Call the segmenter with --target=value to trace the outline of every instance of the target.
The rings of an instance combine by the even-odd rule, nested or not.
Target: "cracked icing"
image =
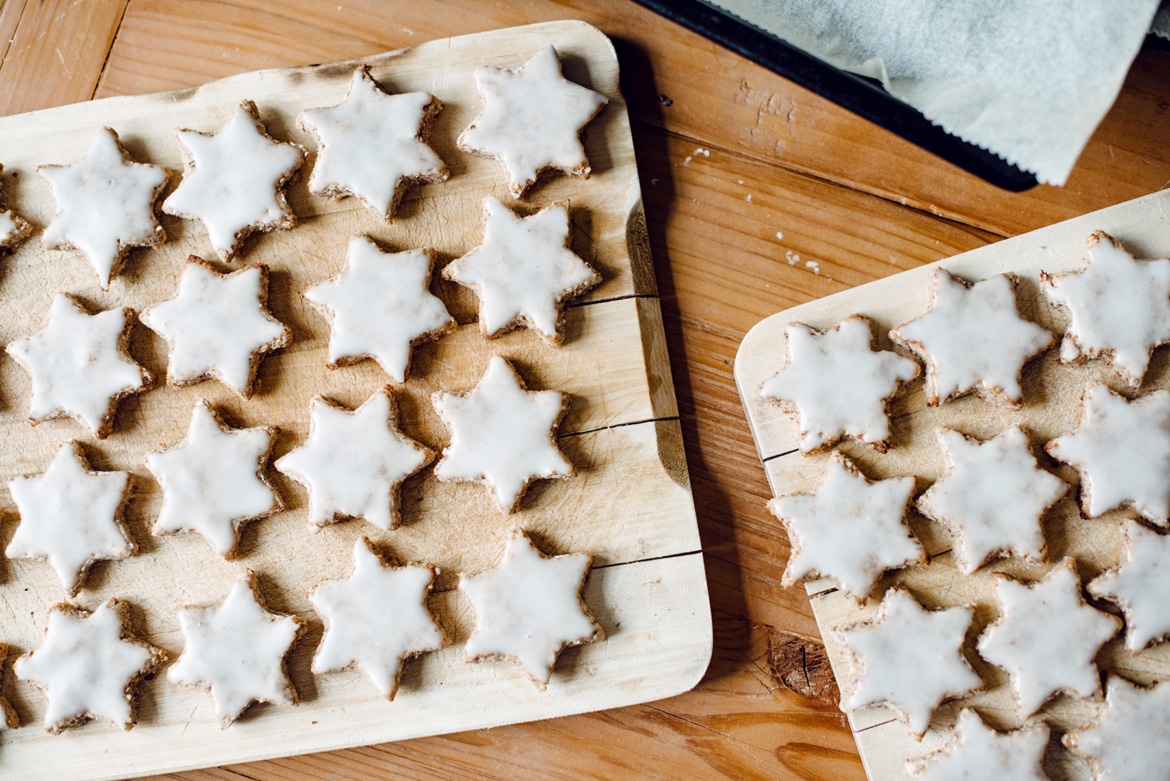
[[[13,341],[5,350],[31,374],[32,380],[29,420],[34,424],[66,415],[74,417],[87,425],[99,440],[111,431],[116,404],[122,397],[145,390],[153,384],[153,377],[130,357],[126,350],[128,331],[134,315],[132,309],[114,309],[90,315],[69,295],[59,293],[53,297],[46,323],[41,332]]]
[[[1023,431],[1014,425],[990,441],[980,442],[949,429],[936,430],[939,444],[948,461],[947,472],[918,499],[917,506],[925,516],[947,527],[952,536],[957,565],[960,571],[969,575],[997,554],[1015,555],[1039,561],[1045,557],[1045,541],[1040,521],[1044,513],[1069,491],[1069,486],[1061,479],[1039,467]]]
[[[923,781],[1049,781],[1041,765],[1049,740],[1049,727],[1042,723],[1005,733],[1001,733],[986,726],[974,710],[962,709],[952,739],[941,749],[929,755],[920,763],[910,763],[908,767],[914,776]]]
[[[1150,689],[1140,688],[1122,679],[1110,677],[1106,698],[1106,707],[1100,719],[1089,727],[1067,733],[1061,742],[1086,759],[1095,772],[1094,781],[1150,781],[1167,777],[1166,735],[1170,734],[1170,684],[1162,683]]]
[[[961,653],[964,637],[972,621],[973,607],[960,606],[939,610],[926,610],[902,587],[894,587],[886,595],[871,620],[835,632],[852,663],[852,669],[844,691],[846,705],[852,711],[875,705],[892,706],[916,737],[923,735],[929,726],[934,708],[944,700],[965,695],[979,689],[983,684]]]
[[[175,447],[146,455],[145,464],[158,481],[163,493],[163,505],[151,531],[157,535],[188,531],[198,531],[218,553],[233,559],[240,528],[247,522],[269,516],[283,509],[283,505],[263,473],[277,433],[275,428],[263,426],[235,430],[225,426],[206,401],[201,400],[193,409],[187,438]]]
[[[931,275],[931,311],[890,331],[891,339],[922,357],[927,365],[925,382],[928,404],[937,405],[972,390],[1001,398],[1017,407],[1022,401],[1020,378],[1023,365],[1050,345],[1055,339],[1050,332],[1022,318],[1018,313],[1015,296],[1016,278],[1003,273],[969,286],[943,269],[935,269]]]
[[[134,162],[122,146],[117,133],[108,127],[98,131],[86,156],[73,165],[42,165],[36,170],[50,184],[58,210],[41,237],[46,249],[80,250],[97,274],[103,291],[109,288],[111,279],[132,247],[159,246],[167,238],[155,215],[155,203],[165,188],[168,178],[166,170],[159,166]]]
[[[1150,393],[1132,402],[1111,392],[1106,386],[1093,383],[1084,392],[1080,426],[1074,433],[1053,440],[1044,447],[1052,457],[1075,467],[1081,475],[1081,502],[1083,511],[1090,517],[1096,517],[1116,507],[1129,504],[1151,523],[1166,527],[1170,514],[1170,391],[1164,390]]]
[[[1091,581],[1086,589],[1095,597],[1112,601],[1118,604],[1124,613],[1127,627],[1126,647],[1135,654],[1170,634],[1170,601],[1165,597],[1170,591],[1170,536],[1160,534],[1133,520],[1127,520],[1123,528],[1125,541],[1120,563]]]
[[[400,519],[399,495],[402,482],[425,466],[432,458],[430,451],[403,435],[398,429],[396,411],[388,390],[373,394],[359,409],[351,412],[320,397],[313,398],[310,407],[310,433],[304,444],[277,460],[274,467],[308,488],[310,528],[315,531],[327,525],[350,518],[363,518],[378,527],[389,530],[397,527]]]
[[[329,366],[335,368],[370,357],[374,359],[391,378],[400,383],[405,382],[413,346],[420,341],[438,338],[457,326],[440,299],[431,294],[428,288],[435,255],[433,250],[419,249],[393,253],[382,252],[374,242],[364,237],[355,237],[349,243],[347,266],[340,275],[304,290],[304,297],[325,312],[330,321]]]
[[[460,575],[459,586],[471,603],[476,615],[475,627],[467,641],[465,651],[468,662],[497,658],[511,659],[522,665],[531,679],[542,689],[548,684],[559,653],[565,648],[602,639],[603,633],[581,598],[581,591],[592,560],[588,554],[543,555],[522,530],[513,529],[500,562],[494,567],[474,575]]]
[[[443,162],[423,140],[443,104],[425,91],[391,95],[382,89],[369,74],[369,67],[362,65],[355,70],[344,100],[335,106],[303,110],[297,117],[297,127],[313,134],[318,143],[318,152],[310,180],[310,192],[335,199],[349,195],[358,196],[377,216],[388,219],[393,215],[408,185],[412,183],[445,181],[449,173]]]
[[[267,309],[268,267],[260,264],[228,274],[221,274],[204,261],[192,257],[186,265],[175,296],[144,311],[139,319],[169,342],[168,384],[182,386],[210,378],[218,379],[242,397],[248,398],[258,389],[257,370],[263,355],[291,343],[291,330],[270,315]]]
[[[252,703],[263,702],[284,705],[297,705],[297,694],[287,677],[285,658],[294,643],[304,630],[304,621],[294,616],[275,615],[269,612],[255,594],[256,581],[254,573],[249,572],[235,583],[225,599],[219,606],[203,608],[186,606],[178,611],[179,624],[186,643],[181,656],[168,670],[167,678],[170,682],[210,690],[216,716],[222,728],[228,728]]]
[[[584,293],[602,281],[600,275],[570,250],[569,210],[567,202],[558,202],[530,216],[522,218],[490,195],[484,201],[484,234],[482,244],[449,264],[442,270],[442,276],[474,290],[479,300],[479,322],[481,333],[488,339],[519,326],[531,328],[548,343],[559,344],[563,338],[563,306],[566,301]]]
[[[291,228],[298,223],[284,196],[283,188],[305,161],[306,151],[298,145],[276,141],[267,135],[253,103],[245,100],[236,110],[229,121],[214,135],[184,128],[176,131],[185,163],[183,178],[173,193],[165,201],[162,208],[166,214],[202,221],[213,247],[223,261],[229,261],[237,255],[245,238],[252,233]]]
[[[779,496],[768,503],[769,510],[780,519],[789,535],[793,550],[782,578],[785,586],[818,577],[828,577],[857,602],[864,601],[878,578],[886,571],[917,563],[925,563],[926,553],[905,524],[905,517],[915,485],[913,476],[873,482],[867,480],[845,456],[834,451],[813,494]]]
[[[827,447],[846,437],[854,437],[881,450],[889,446],[890,426],[885,406],[902,384],[913,380],[919,373],[918,363],[891,352],[875,352],[872,348],[871,324],[868,319],[855,314],[823,333],[798,322],[787,326],[788,362],[778,373],[764,382],[759,391],[760,398],[778,402],[787,410],[796,414],[800,425],[799,446],[804,455]]]
[[[325,624],[325,633],[313,659],[312,672],[321,673],[357,667],[367,676],[382,696],[393,700],[398,688],[404,662],[413,656],[441,649],[449,640],[427,609],[426,602],[437,569],[429,565],[388,567],[373,549],[369,540],[363,536],[356,541],[353,549],[354,569],[349,578],[323,582],[309,597]]]
[[[1086,239],[1088,260],[1080,270],[1056,274],[1043,273],[1041,286],[1050,302],[1068,315],[1069,323],[1060,352],[1061,362],[1070,362],[1082,356],[1106,358],[1118,374],[1134,389],[1139,386],[1146,371],[1152,351],[1159,345],[1170,342],[1170,259],[1138,261],[1114,239],[1102,231],[1096,231]]]
[[[1009,672],[1013,698],[1022,716],[1027,718],[1060,692],[1090,698],[1100,693],[1100,675],[1094,659],[1101,646],[1115,635],[1121,624],[1119,618],[1096,610],[1083,601],[1074,561],[1067,557],[1041,580],[1030,584],[1020,582],[1001,574],[995,574],[995,595],[1000,617],[985,629],[977,643],[978,653],[988,661]]]
[[[563,77],[559,57],[552,45],[546,45],[515,71],[486,65],[477,68],[473,74],[484,106],[470,126],[461,133],[457,142],[461,149],[497,159],[504,165],[513,197],[521,198],[544,170],[552,169],[587,178],[592,172],[580,138],[584,126],[594,118],[609,101],[601,94],[569,81]]]

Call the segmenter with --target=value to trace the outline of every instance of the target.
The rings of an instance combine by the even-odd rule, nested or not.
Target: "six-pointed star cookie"
[[[70,166],[46,165],[38,167],[38,173],[50,183],[57,205],[57,212],[45,230],[41,241],[47,249],[79,250],[97,273],[102,290],[108,289],[112,278],[132,247],[157,246],[165,241],[166,236],[155,215],[154,206],[166,185],[168,177],[166,170],[158,166],[134,162],[122,146],[116,132],[108,127],[98,132],[85,158]]]
[[[478,385],[467,393],[435,393],[432,398],[434,407],[451,432],[451,439],[434,471],[440,481],[474,481],[486,484],[503,512],[512,512],[531,480],[567,478],[575,475],[575,469],[557,447],[553,435],[566,409],[566,395],[557,391],[528,391],[507,361],[494,355]]]
[[[168,214],[202,221],[209,235],[211,245],[225,262],[237,255],[245,238],[252,233],[291,228],[298,223],[287,203],[282,189],[304,162],[307,152],[299,145],[275,141],[267,135],[253,103],[245,100],[222,129],[212,134],[181,128],[177,132],[186,168],[181,182],[161,207]]]
[[[425,466],[433,456],[430,451],[400,433],[396,420],[396,409],[387,390],[372,395],[358,410],[350,412],[320,397],[313,398],[310,408],[310,434],[305,444],[275,461],[276,468],[307,487],[309,494],[309,520],[312,531],[348,518],[362,518],[383,529],[394,529],[399,523],[399,495],[402,482]]]
[[[1042,763],[1049,739],[1049,727],[1041,723],[1003,734],[986,726],[973,710],[965,709],[960,714],[952,740],[939,750],[929,755],[922,761],[908,764],[908,770],[922,781],[973,781],[977,779],[995,779],[999,781],[1048,781],[1049,777],[1043,770]]]
[[[1088,727],[1067,733],[1062,740],[1065,746],[1086,759],[1095,773],[1094,781],[1150,781],[1167,778],[1167,750],[1166,737],[1170,732],[1170,684],[1163,682],[1149,689],[1140,688],[1120,678],[1110,678],[1106,695],[1106,707],[1100,719]]]
[[[973,609],[964,605],[940,610],[927,610],[900,586],[888,591],[871,620],[835,632],[852,663],[852,672],[846,682],[846,705],[853,711],[875,705],[888,705],[895,709],[914,735],[921,736],[927,730],[935,707],[944,700],[973,692],[981,686],[981,681],[961,653],[964,637],[972,621]]]
[[[271,515],[282,510],[284,506],[263,473],[275,440],[276,428],[262,426],[243,429],[231,429],[225,426],[206,401],[201,401],[194,407],[187,440],[170,449],[145,456],[145,465],[154,475],[163,490],[163,505],[152,531],[157,535],[193,530],[201,533],[217,552],[227,558],[233,558],[239,530],[245,523]]]
[[[916,362],[890,352],[875,352],[872,348],[871,326],[868,319],[855,315],[822,332],[796,322],[786,327],[788,364],[761,385],[758,396],[778,403],[799,417],[799,449],[805,454],[830,446],[844,437],[855,437],[881,451],[889,445],[890,427],[885,407],[900,385],[917,377],[920,368]]]
[[[916,482],[912,476],[874,482],[868,480],[839,452],[834,452],[814,493],[782,496],[772,499],[767,507],[782,521],[794,548],[782,578],[785,586],[816,577],[828,577],[835,581],[843,592],[859,602],[864,601],[878,578],[884,571],[926,561],[925,551],[903,523]]]
[[[12,251],[32,232],[32,226],[11,210],[1,210],[0,215],[0,253]],[[4,167],[0,164],[0,174]]]
[[[225,600],[219,606],[203,608],[187,606],[178,611],[179,624],[185,640],[185,647],[179,658],[168,670],[167,677],[171,682],[210,690],[216,716],[222,728],[228,728],[251,703],[264,702],[282,705],[297,705],[297,694],[287,676],[285,657],[305,628],[304,622],[297,617],[276,615],[268,611],[256,594],[255,574],[249,571],[234,584]]]
[[[1042,288],[1053,305],[1065,310],[1070,320],[1061,346],[1060,357],[1064,363],[1082,356],[1107,358],[1117,373],[1134,389],[1139,386],[1146,371],[1152,351],[1158,346],[1170,342],[1170,259],[1138,261],[1115,240],[1103,231],[1096,231],[1087,238],[1088,261],[1080,270],[1057,274],[1042,273]]]
[[[938,429],[937,434],[940,446],[949,463],[946,473],[918,499],[917,506],[924,515],[948,528],[952,535],[957,566],[965,574],[971,574],[996,554],[1011,554],[1042,561],[1045,554],[1045,540],[1040,524],[1041,516],[1070,489],[1066,482],[1039,467],[1029,447],[1027,437],[1019,427],[1012,427],[990,441],[980,442],[948,429]]]
[[[1075,466],[1081,476],[1081,502],[1083,510],[1089,517],[1095,517],[1124,504],[1129,504],[1150,522],[1165,527],[1170,516],[1170,391],[1157,391],[1131,402],[1100,384],[1090,384],[1084,393],[1080,426],[1075,433],[1053,440],[1044,447],[1053,458]]]
[[[929,312],[890,331],[891,339],[922,357],[927,366],[925,382],[928,403],[933,406],[972,390],[1001,398],[1017,407],[1022,400],[1020,376],[1024,364],[1051,344],[1054,338],[1051,332],[1023,319],[1018,313],[1015,295],[1016,277],[1001,274],[969,286],[943,269],[935,269],[931,276],[932,305]]]
[[[434,250],[418,249],[395,253],[384,253],[369,238],[357,237],[349,243],[347,268],[337,277],[304,290],[304,297],[327,312],[331,320],[329,351],[329,367],[334,368],[372,357],[397,383],[405,382],[412,348],[416,342],[437,338],[457,326],[440,299],[429,293],[428,286],[435,255]]]
[[[1128,520],[1123,528],[1125,541],[1121,562],[1089,583],[1086,589],[1095,597],[1116,602],[1124,613],[1128,629],[1126,647],[1136,655],[1152,643],[1170,636],[1170,601],[1165,597],[1170,591],[1170,535],[1160,534],[1133,520]]]
[[[267,312],[268,268],[260,264],[228,274],[221,274],[199,258],[192,257],[185,268],[175,297],[148,309],[140,315],[142,322],[165,338],[169,344],[168,384],[183,386],[211,378],[218,379],[244,398],[249,398],[258,388],[257,368],[264,354],[288,345],[291,341],[291,330]]]
[[[550,344],[558,344],[563,340],[562,326],[564,302],[589,290],[600,282],[601,276],[569,249],[568,203],[557,203],[523,219],[490,195],[484,202],[485,229],[482,245],[447,265],[442,272],[443,277],[473,289],[479,299],[479,324],[482,335],[489,338],[522,325],[529,327]]]
[[[476,624],[465,646],[467,661],[506,657],[519,662],[533,681],[542,689],[548,684],[558,655],[565,648],[602,639],[603,632],[582,600],[581,591],[592,561],[588,554],[569,554],[547,557],[537,550],[523,531],[514,528],[499,565],[475,575],[460,575],[459,587],[467,596],[476,613]]]
[[[309,597],[325,624],[325,633],[312,662],[312,672],[321,673],[356,667],[366,674],[380,693],[388,699],[393,699],[398,688],[404,662],[411,657],[442,648],[447,642],[447,636],[434,620],[425,603],[437,570],[430,565],[387,567],[363,536],[354,545],[354,571],[347,579],[323,582]]]
[[[474,74],[478,91],[484,102],[482,111],[460,135],[457,142],[460,149],[500,160],[506,169],[512,194],[519,199],[534,184],[541,172],[552,169],[587,178],[592,171],[579,136],[584,126],[598,114],[608,101],[603,95],[569,81],[563,77],[559,59],[553,46],[547,45],[515,71],[485,65],[476,69]]]
[[[412,183],[445,181],[449,175],[445,164],[423,140],[443,104],[425,91],[390,95],[370,77],[368,65],[356,68],[344,100],[339,105],[302,111],[297,118],[298,126],[314,135],[318,142],[318,156],[309,182],[312,193],[336,199],[349,195],[357,196],[380,217],[388,219],[393,215],[408,185]]]
[[[1074,561],[1067,557],[1043,579],[1027,585],[999,573],[995,574],[995,594],[1000,617],[981,634],[976,647],[984,659],[1005,669],[1010,675],[1013,698],[1023,717],[1028,718],[1057,693],[1067,693],[1089,698],[1100,692],[1100,678],[1094,659],[1101,646],[1116,634],[1122,622],[1117,617],[1097,611],[1083,601]]]
[[[18,477],[9,483],[10,492],[22,518],[6,550],[9,558],[33,558],[46,557],[70,595],[77,593],[88,570],[95,561],[126,558],[136,550],[123,525],[123,511],[131,490],[131,475],[126,472],[92,472],[78,443],[72,442],[62,446],[45,472],[39,475]]]
[[[65,415],[73,416],[87,425],[100,440],[110,432],[117,402],[122,397],[142,391],[153,384],[153,376],[131,359],[126,350],[128,331],[134,315],[132,309],[113,309],[90,316],[70,295],[58,294],[53,299],[45,327],[36,334],[16,340],[7,346],[6,351],[32,374],[32,389],[29,418],[33,424]]]
[[[132,636],[129,630],[129,605],[111,598],[91,613],[67,603],[57,605],[50,611],[45,639],[40,647],[18,658],[13,665],[16,676],[46,690],[48,700],[44,724],[45,730],[55,733],[95,718],[103,718],[126,730],[134,725],[134,691],[140,679],[153,673],[167,657],[166,652]]]

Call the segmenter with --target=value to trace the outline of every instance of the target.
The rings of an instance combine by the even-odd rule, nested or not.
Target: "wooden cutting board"
[[[896,447],[882,455],[853,441],[840,447],[871,480],[911,474],[917,478],[916,496],[942,475],[945,465],[934,431],[947,426],[979,439],[989,439],[1014,424],[1024,428],[1043,465],[1074,485],[1074,490],[1042,518],[1050,563],[1032,566],[1020,559],[1001,559],[964,578],[952,561],[950,537],[942,527],[911,511],[909,523],[931,555],[931,564],[889,573],[879,583],[878,594],[899,583],[930,608],[973,603],[976,617],[963,652],[986,683],[986,692],[941,707],[922,743],[915,741],[889,708],[873,707],[850,714],[850,722],[871,781],[909,780],[905,764],[942,744],[962,705],[973,707],[995,728],[1012,729],[1023,723],[1011,702],[1007,673],[979,659],[973,644],[979,633],[997,617],[990,573],[1003,572],[1029,581],[1040,577],[1064,556],[1074,557],[1083,584],[1120,560],[1122,522],[1134,513],[1114,510],[1094,520],[1082,520],[1076,502],[1077,472],[1050,459],[1041,451],[1044,442],[1073,431],[1079,426],[1082,391],[1090,380],[1106,383],[1117,392],[1123,388],[1102,360],[1079,366],[1060,366],[1055,346],[1024,368],[1024,405],[1018,410],[970,395],[934,408],[927,407],[921,378],[897,395],[890,409]],[[877,349],[892,350],[888,330],[929,311],[929,274],[937,265],[970,282],[1008,271],[1019,275],[1018,305],[1023,316],[1061,335],[1067,321],[1046,302],[1039,289],[1039,273],[1076,269],[1083,264],[1086,238],[1098,228],[1112,234],[1139,258],[1170,257],[1170,191],[1165,191],[915,269],[773,315],[757,324],[742,341],[734,366],[741,399],[774,495],[811,492],[822,472],[828,454],[805,457],[798,452],[796,421],[756,396],[761,384],[787,361],[785,327],[794,321],[824,330],[855,312],[873,319]],[[1101,703],[1060,696],[1040,710],[1055,732],[1044,765],[1055,781],[1089,779],[1087,765],[1059,745],[1059,734],[1095,720]],[[878,601],[873,597],[860,609],[825,579],[806,585],[837,679],[849,678],[852,668],[829,631],[861,621],[874,613]],[[1128,653],[1119,634],[1097,656],[1102,670],[1145,684],[1170,678],[1170,643],[1159,644],[1134,657]],[[1170,350],[1157,349],[1140,393],[1170,386]]]
[[[361,60],[390,92],[429,91],[444,103],[429,140],[452,171],[448,182],[411,189],[394,223],[382,223],[354,198],[334,203],[307,193],[307,174],[288,191],[299,227],[262,236],[231,269],[262,261],[271,267],[269,307],[293,332],[293,345],[262,361],[260,394],[245,402],[216,381],[180,388],[161,386],[120,404],[112,436],[100,443],[71,418],[28,425],[29,377],[11,358],[0,357],[0,476],[42,472],[61,443],[78,438],[95,469],[133,471],[139,487],[126,519],[139,555],[95,566],[75,602],[90,609],[115,596],[131,602],[137,629],[176,657],[184,645],[174,612],[183,605],[216,605],[245,567],[258,571],[263,595],[274,610],[303,617],[311,629],[292,651],[289,668],[302,701],[298,707],[256,706],[228,730],[218,728],[208,694],[171,685],[162,674],[140,687],[138,726],[127,733],[98,721],[53,737],[40,729],[46,699],[9,673],[2,689],[19,711],[22,727],[0,735],[0,776],[39,778],[49,766],[59,778],[113,778],[259,759],[558,716],[654,700],[681,693],[697,683],[711,658],[712,630],[704,571],[647,240],[629,126],[613,47],[599,31],[581,22],[558,22],[438,41]],[[239,560],[225,563],[196,534],[154,538],[148,530],[162,503],[159,488],[143,465],[143,456],[184,440],[193,405],[206,398],[235,426],[275,425],[281,428],[273,459],[300,445],[307,437],[309,401],[318,394],[354,408],[389,381],[372,360],[334,371],[325,368],[328,323],[300,297],[300,291],[341,271],[350,237],[368,234],[390,250],[433,246],[440,257],[432,288],[462,324],[456,332],[415,350],[408,382],[393,389],[403,431],[438,452],[449,436],[429,403],[433,390],[470,390],[497,353],[512,361],[530,388],[562,390],[571,400],[557,440],[580,474],[574,479],[534,483],[516,513],[505,517],[480,485],[438,483],[429,467],[403,486],[403,526],[387,533],[361,520],[309,532],[304,489],[269,469],[287,511],[245,527]],[[565,198],[572,203],[572,248],[601,272],[605,281],[569,310],[565,346],[551,349],[527,329],[489,342],[479,336],[472,294],[438,278],[438,268],[479,244],[484,196],[512,202],[500,164],[457,151],[454,139],[480,109],[471,71],[482,64],[516,68],[547,42],[557,46],[568,78],[606,94],[610,102],[585,135],[593,175],[588,181],[562,176],[542,181],[517,209],[525,214]],[[340,102],[357,61],[251,73],[172,93],[109,99],[0,119],[0,163],[4,163],[2,201],[41,228],[55,212],[51,193],[34,169],[44,163],[70,164],[82,157],[100,126],[114,127],[137,160],[181,171],[175,127],[217,131],[243,99],[255,101],[271,136],[315,148],[293,122],[299,110]],[[458,575],[492,566],[514,526],[524,527],[547,553],[588,552],[595,558],[584,596],[606,633],[606,641],[564,652],[547,691],[538,691],[517,665],[504,662],[465,664],[462,650],[475,616],[456,586]],[[442,569],[429,605],[454,642],[448,648],[408,663],[397,699],[385,702],[358,671],[312,676],[308,666],[323,629],[305,594],[323,580],[348,576],[354,540],[364,533],[399,561],[427,561]],[[80,254],[43,250],[36,236],[0,265],[0,342],[39,331],[54,293],[74,293],[93,311],[128,306],[138,311],[172,296],[188,254],[214,257],[201,224],[163,216],[168,242],[155,251],[137,251],[106,293]],[[0,638],[19,655],[40,645],[49,609],[66,595],[45,561],[6,560],[0,570]],[[166,344],[139,324],[132,332],[130,353],[160,378],[166,375]],[[7,489],[0,490],[0,541],[7,545],[19,520]]]

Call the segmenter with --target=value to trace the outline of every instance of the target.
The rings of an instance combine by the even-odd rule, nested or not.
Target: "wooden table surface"
[[[622,85],[629,107],[710,587],[716,638],[711,668],[696,690],[671,700],[564,719],[167,776],[192,781],[255,779],[540,778],[608,777],[864,779],[805,593],[778,585],[790,546],[764,505],[769,493],[732,381],[732,363],[738,343],[753,323],[776,311],[953,254],[1170,186],[1170,51],[1147,47],[1139,54],[1120,96],[1063,188],[1039,187],[1020,195],[999,191],[722,48],[624,0],[386,2],[379,0],[6,0],[0,6],[0,115],[103,97],[175,89],[249,70],[361,57],[438,38],[567,17],[586,20],[613,37],[623,69]]]

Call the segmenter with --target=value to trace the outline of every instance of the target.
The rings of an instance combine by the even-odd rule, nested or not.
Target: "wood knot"
[[[776,686],[782,686],[807,699],[813,700],[830,707],[839,707],[840,693],[823,644],[785,633],[773,631],[768,636],[767,668]]]

